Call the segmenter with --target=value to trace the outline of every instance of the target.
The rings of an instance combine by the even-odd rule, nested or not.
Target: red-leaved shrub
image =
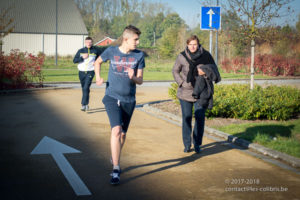
[[[9,89],[24,88],[33,87],[37,84],[40,88],[43,84],[43,80],[44,78],[41,69],[43,65],[45,57],[42,53],[37,56],[35,56],[29,53],[25,52],[21,52],[18,50],[11,50],[10,55],[4,55],[2,51],[0,54],[0,89]]]
[[[297,68],[298,70],[300,66],[300,60],[296,58],[287,58],[280,55],[271,55],[267,54],[261,55],[259,54],[255,56],[254,61],[254,68],[256,73],[260,73],[264,75],[275,76],[294,76],[296,72]],[[243,58],[241,57],[237,57],[231,60],[230,60],[226,58],[221,62],[222,68],[225,72],[232,72],[237,73],[243,69],[244,66],[244,72],[249,72],[250,70],[251,57]]]
[[[231,70],[231,63],[229,59],[227,58],[225,58],[225,59],[221,61],[221,68],[225,71],[223,72],[229,73]]]

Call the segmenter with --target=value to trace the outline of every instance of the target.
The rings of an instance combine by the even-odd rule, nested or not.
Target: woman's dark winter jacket
[[[200,67],[205,74],[206,75],[201,76],[197,76],[192,96],[196,99],[199,99],[198,103],[203,107],[205,107],[209,109],[212,109],[213,105],[213,101],[214,87],[213,82],[217,83],[221,81],[221,77],[218,70],[217,66],[214,64],[208,64],[206,65],[201,65]]]

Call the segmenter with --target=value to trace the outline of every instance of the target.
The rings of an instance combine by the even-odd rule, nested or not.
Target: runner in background
[[[89,107],[89,101],[90,87],[92,83],[93,78],[95,74],[94,69],[94,64],[95,60],[99,57],[100,53],[100,52],[96,47],[92,46],[93,41],[91,37],[86,37],[85,40],[85,47],[78,50],[73,60],[74,63],[78,63],[79,77],[81,83],[82,91],[81,110],[84,111],[88,111]]]

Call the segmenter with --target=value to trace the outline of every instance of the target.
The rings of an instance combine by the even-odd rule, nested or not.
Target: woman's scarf
[[[198,72],[197,70],[197,66],[199,63],[197,62],[200,57],[202,54],[203,53],[201,45],[200,44],[196,52],[192,53],[189,50],[187,46],[186,51],[189,55],[189,56],[191,59],[189,63],[190,63],[189,67],[189,71],[187,77],[187,82],[191,82],[194,87],[195,77],[196,77]]]

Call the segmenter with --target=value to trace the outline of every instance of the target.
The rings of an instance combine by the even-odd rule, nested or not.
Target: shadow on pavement
[[[215,154],[221,153],[228,150],[233,149],[225,145],[231,144],[227,141],[221,141],[219,142],[215,142],[203,145],[202,146],[200,154],[196,154],[196,153],[179,158],[175,159],[163,160],[161,161],[144,164],[133,166],[128,167],[124,169],[122,169],[122,173],[123,173],[140,168],[145,167],[163,164],[167,164],[169,163],[171,164],[157,169],[156,169],[134,176],[127,179],[123,179],[122,182],[126,183],[142,177],[148,175],[166,170],[176,167],[182,166],[195,161],[201,158],[202,157],[209,156]],[[236,147],[239,148],[241,147]]]
[[[117,190],[109,184],[111,167],[109,160],[110,151],[109,144],[104,138],[107,138],[107,133],[100,130],[97,134],[90,133],[88,127],[86,130],[82,128],[87,121],[85,113],[81,114],[79,110],[72,111],[72,107],[68,107],[68,101],[63,101],[64,97],[56,95],[55,91],[51,91],[49,96],[53,97],[46,101],[40,96],[44,92],[23,93],[0,95],[0,107],[1,111],[0,118],[0,188],[1,199],[18,200],[29,200],[42,199],[46,200],[61,199],[117,199],[120,197],[131,199],[142,199],[147,195],[156,200],[160,195],[154,191],[147,194],[135,184],[122,186]],[[29,155],[32,151],[46,135],[47,136],[70,147],[77,149],[82,153],[68,154],[63,154],[67,161],[72,167],[93,195],[88,196],[77,196],[53,158],[50,154],[38,155]],[[80,118],[77,120],[69,120],[68,116],[74,115],[75,111]],[[99,108],[91,111],[104,112],[104,108]],[[63,112],[60,108],[66,108]],[[53,101],[53,105],[49,103]]]
[[[188,156],[176,159],[172,159],[155,162],[139,165],[129,167],[124,169],[124,171],[122,168],[122,173],[124,173],[138,168],[151,166],[156,165],[164,164],[169,163],[174,163],[167,166],[162,167],[154,170],[149,171],[127,179],[123,179],[122,181],[123,183],[127,183],[134,180],[142,177],[148,175],[162,171],[172,168],[184,165],[192,162],[200,158],[201,158],[201,154],[193,154],[190,156]]]

